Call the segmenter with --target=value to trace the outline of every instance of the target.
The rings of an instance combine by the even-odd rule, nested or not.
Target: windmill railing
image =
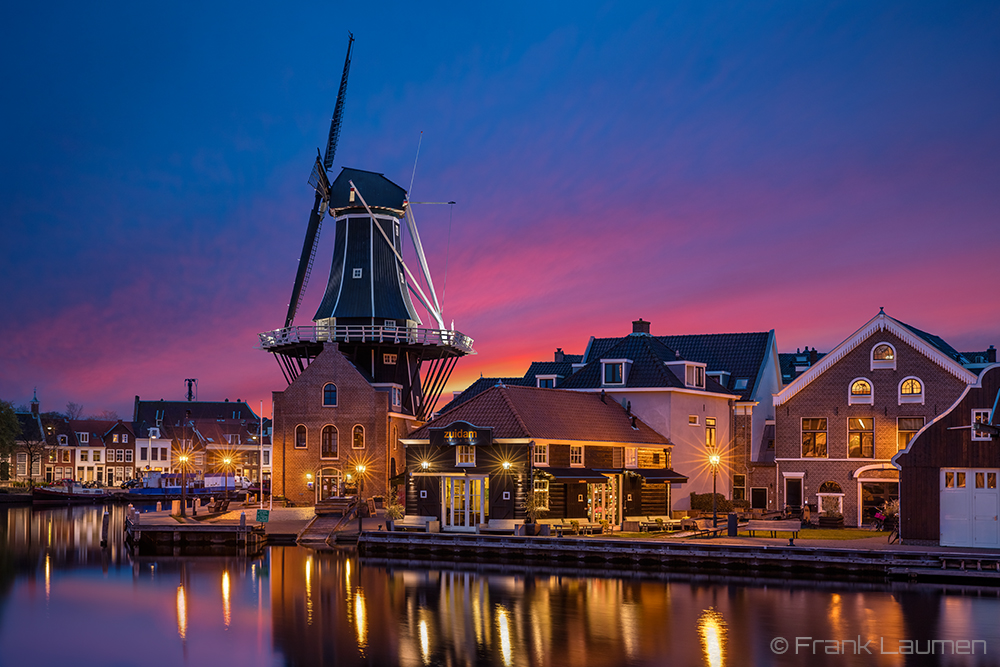
[[[338,326],[293,326],[258,334],[262,349],[269,350],[297,343],[323,343],[327,342],[405,344],[453,347],[466,354],[474,354],[473,339],[457,331],[419,328],[354,325],[342,325]]]

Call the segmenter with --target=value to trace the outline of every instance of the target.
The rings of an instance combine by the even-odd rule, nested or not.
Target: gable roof
[[[511,386],[529,386],[523,377],[481,377],[461,393],[437,412],[443,414],[455,408],[473,398],[483,392],[499,384]],[[534,386],[533,381],[530,386]]]
[[[750,400],[755,394],[762,377],[774,331],[764,332],[650,336],[667,347],[679,353],[682,359],[706,364],[708,372],[724,371],[730,373],[724,389],[740,395],[741,400]],[[604,358],[610,358],[608,352],[627,336],[620,338],[592,338],[582,360],[587,363]],[[743,389],[735,389],[736,381],[741,378],[747,378],[747,386]]]
[[[462,405],[439,416],[401,440],[421,440],[429,438],[431,428],[439,428],[456,421],[466,421],[477,426],[493,428],[494,439],[533,439],[602,442],[615,442],[665,446],[670,444],[669,440],[638,419],[630,416],[620,404],[613,400],[604,400],[597,394],[522,386],[495,386],[481,393]]]
[[[806,371],[811,366],[810,357],[811,351],[807,348],[805,352],[787,353],[779,353],[779,363],[783,384],[788,384],[793,380]],[[817,362],[824,357],[826,353],[822,353],[816,352]],[[804,364],[807,367],[801,371],[796,368]]]
[[[950,373],[967,384],[974,382],[977,376],[937,345],[931,344],[925,336],[931,336],[902,323],[889,316],[882,309],[878,314],[791,383],[774,396],[774,405],[778,406],[792,398],[815,379],[872,335],[881,331],[887,331],[898,337],[944,370]],[[945,343],[945,349],[953,349]],[[932,336],[943,343],[939,337]]]
[[[190,420],[229,420],[234,419],[249,422],[259,422],[259,418],[246,402],[240,401],[143,401],[136,395],[134,405],[133,422],[132,427],[137,437],[148,437],[148,428],[159,426],[163,428],[180,427],[187,411],[191,412]],[[161,410],[163,416],[156,417]]]

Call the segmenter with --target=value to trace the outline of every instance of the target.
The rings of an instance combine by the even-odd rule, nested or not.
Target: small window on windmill
[[[362,278],[362,268],[354,268],[353,271],[353,277],[354,279],[358,279]]]
[[[384,321],[384,327],[387,329],[394,329],[398,326],[395,320],[388,319]]]
[[[394,223],[394,235],[397,239],[400,235],[400,226],[398,221]]]
[[[384,365],[396,365],[397,361],[397,354],[384,353],[383,357],[383,361]]]

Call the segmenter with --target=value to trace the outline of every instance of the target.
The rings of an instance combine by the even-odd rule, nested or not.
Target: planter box
[[[818,528],[835,528],[840,529],[844,528],[844,517],[828,517],[820,516],[818,519]]]

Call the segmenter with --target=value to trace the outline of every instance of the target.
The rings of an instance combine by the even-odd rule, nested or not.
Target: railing
[[[473,339],[457,331],[416,328],[357,325],[321,326],[288,327],[258,334],[263,349],[268,350],[291,344],[305,342],[317,343],[330,342],[376,342],[380,343],[443,346],[455,348],[467,354],[474,354]]]

